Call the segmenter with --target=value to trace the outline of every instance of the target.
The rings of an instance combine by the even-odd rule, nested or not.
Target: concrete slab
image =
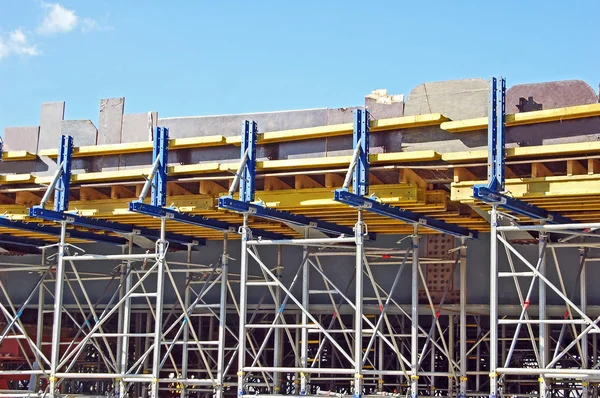
[[[65,135],[69,135],[73,137],[75,147],[76,146],[92,146],[96,145],[98,132],[94,124],[89,120],[63,120],[61,126],[61,134]]]
[[[33,153],[37,153],[40,128],[39,126],[31,126],[27,127],[6,127],[4,130],[4,137],[3,142],[5,151],[16,150],[24,150]]]
[[[101,99],[100,104],[98,138],[97,142],[99,145],[108,144],[116,144],[121,142],[122,136],[122,130],[124,107],[124,98],[117,98]]]
[[[440,113],[453,120],[457,120],[480,117],[486,116],[488,107],[488,82],[483,79],[474,78],[470,79],[425,83],[415,87],[407,97],[404,108],[404,115],[413,115],[433,113]]]
[[[53,102],[43,103],[41,107],[39,139],[38,144],[38,149],[45,149],[56,148],[59,142],[59,138],[61,134],[61,124],[64,119],[65,101],[61,102]]]
[[[583,81],[579,80],[568,80],[564,81],[558,81],[528,84],[524,84],[513,86],[508,89],[506,94],[507,106],[507,113],[518,113],[523,111],[541,109],[549,109],[597,103],[598,98],[593,88]],[[527,102],[520,107],[520,98],[524,99]]]
[[[158,120],[158,112],[150,112],[146,113],[127,114],[123,115],[123,120],[122,137],[121,142],[138,142],[152,140],[152,129],[155,127]]]
[[[379,90],[375,90],[371,93],[365,96],[365,106],[370,112],[372,119],[382,119],[387,118],[400,117],[404,115],[404,95],[391,95],[384,89]]]

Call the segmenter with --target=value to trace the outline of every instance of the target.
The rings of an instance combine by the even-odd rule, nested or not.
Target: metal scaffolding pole
[[[579,251],[582,267],[580,278],[580,300],[581,310],[586,314],[588,310],[587,305],[588,300],[587,297],[587,265],[585,260],[586,252],[586,248],[580,248]],[[585,369],[589,368],[588,337],[586,329],[586,325],[581,325],[581,331],[582,335],[581,344],[581,367]],[[582,384],[582,393],[581,398],[588,398],[588,384],[586,380]]]
[[[539,366],[542,368],[547,367],[549,351],[548,325],[543,322],[547,319],[546,308],[546,283],[541,279],[538,281],[539,285],[539,320],[541,321],[539,325],[539,344],[540,362]],[[546,276],[546,249],[547,233],[541,232],[539,236],[539,244],[538,248],[539,252],[539,271],[542,276]],[[539,380],[539,394],[540,398],[545,398],[547,393],[547,384],[544,375],[540,375]]]
[[[57,249],[57,263],[55,275],[55,285],[52,334],[51,349],[49,387],[50,398],[59,398],[59,394],[56,390],[58,378],[57,377],[60,354],[61,326],[65,269],[65,263],[64,258],[66,234],[66,222],[61,222],[61,231],[60,238]]]
[[[355,294],[354,339],[354,397],[358,398],[362,396],[363,388],[362,384],[363,380],[362,340],[363,332],[362,328],[363,306],[363,267],[364,245],[364,226],[362,210],[358,209],[358,221],[355,226],[356,249],[355,268],[355,281],[356,285]],[[368,355],[367,351],[364,355]]]
[[[303,252],[302,256],[303,260],[302,267],[302,304],[305,308],[309,309],[309,262],[307,261],[308,253],[308,246],[303,246]],[[301,338],[301,367],[306,368],[308,367],[308,327],[307,329],[308,321],[307,312],[302,312],[301,321],[302,321]],[[300,377],[300,395],[307,395],[308,374],[305,372],[301,372]],[[305,238],[308,238],[308,229],[305,230]]]
[[[129,338],[131,318],[131,300],[129,296],[123,304],[123,309],[122,318],[120,313],[120,319],[122,319],[122,333],[123,333],[122,342],[120,348],[120,353],[118,350],[119,360],[119,366],[116,371],[123,373],[127,370],[128,366],[129,352]],[[131,271],[132,263],[130,259],[122,266],[121,272],[123,276],[121,283],[124,287],[125,293],[131,289],[131,281],[132,275]],[[120,397],[123,398],[127,395],[127,385],[121,378],[119,381],[119,389]],[[131,255],[133,251],[133,238],[130,236],[127,243],[128,254]]]
[[[165,266],[165,258],[167,251],[168,242],[166,240],[166,218],[162,216],[161,221],[160,238],[157,243],[156,258],[158,264],[157,269],[157,283],[154,338],[154,347],[152,367],[151,398],[159,398],[159,381],[160,373],[162,332],[163,326],[162,322],[163,310],[164,288]]]
[[[460,385],[459,398],[466,398],[467,386],[467,342],[467,313],[466,309],[467,303],[467,252],[466,239],[461,237],[461,244],[459,252],[460,258],[459,262],[460,296]],[[451,329],[454,325],[450,325]]]
[[[183,342],[182,353],[181,376],[184,380],[188,378],[189,347],[188,346],[190,328],[186,324],[182,332]],[[184,303],[186,312],[189,307],[190,309],[191,299],[191,280],[192,275],[189,271],[191,267],[189,264],[191,263],[191,245],[187,245],[187,263],[188,261],[186,276],[186,282],[184,296]],[[188,393],[186,384],[182,384],[180,395],[180,398],[186,398]]]
[[[419,304],[419,245],[418,224],[414,224],[414,227],[412,239],[412,256],[411,301],[412,305],[411,312],[411,381],[410,385],[411,393],[411,398],[417,398],[418,394],[418,366],[419,360],[418,356],[419,352],[419,347],[418,338],[419,330],[418,326],[419,316],[418,310]]]
[[[251,237],[251,233],[248,227],[248,215],[244,213],[243,220],[241,243],[241,252],[240,285],[239,312],[238,356],[238,368],[237,377],[238,375],[237,389],[238,397],[242,398],[245,394],[244,377],[244,372],[246,352],[246,321],[247,299],[248,264],[248,247],[247,242]]]
[[[274,340],[273,363],[275,368],[282,366],[282,337],[283,329],[278,328],[274,330]],[[282,304],[281,297],[281,289],[279,285],[275,286],[274,317],[280,316],[284,318],[284,314],[279,314],[280,308]],[[276,277],[281,281],[282,269],[282,253],[283,247],[278,245],[277,250],[277,267],[275,271]],[[279,394],[280,392],[282,382],[281,373],[277,371],[273,373],[273,394]]]
[[[228,250],[228,234],[224,232],[223,241],[223,252],[221,262],[221,281],[219,317],[218,344],[216,382],[216,398],[222,398],[224,394],[225,362],[226,327],[227,298],[228,274],[228,263],[229,259]]]
[[[450,314],[448,317],[449,327],[448,332],[449,346],[449,350],[450,358],[454,358],[454,315]],[[448,381],[448,396],[454,396],[454,378],[449,376]],[[453,368],[452,360],[448,360],[448,370],[451,375],[453,371],[452,366]],[[462,369],[462,363],[461,366]]]
[[[490,216],[491,229],[490,234],[490,312],[489,316],[490,322],[490,355],[489,366],[490,388],[490,398],[496,398],[498,394],[498,378],[497,374],[498,360],[498,247],[497,234],[498,218],[496,205],[492,205]]]

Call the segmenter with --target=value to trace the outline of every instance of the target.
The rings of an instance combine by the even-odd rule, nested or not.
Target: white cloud
[[[74,10],[70,10],[56,3],[53,4],[49,3],[42,3],[42,7],[46,9],[47,12],[42,22],[38,27],[37,31],[41,34],[48,35],[59,33],[64,33],[69,32],[76,28],[79,22],[79,18],[76,14]]]
[[[30,56],[35,56],[40,54],[36,46],[36,45],[29,43],[27,36],[21,29],[16,29],[9,33],[7,37],[0,36],[0,59],[13,55]]]

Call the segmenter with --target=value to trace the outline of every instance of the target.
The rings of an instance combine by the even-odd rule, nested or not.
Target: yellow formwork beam
[[[145,152],[151,152],[153,147],[153,141],[147,141],[143,142],[125,143],[75,147],[73,150],[73,157],[106,156]],[[226,138],[220,134],[211,136],[184,138],[173,139],[169,140],[169,149],[174,150],[192,148],[197,148],[217,146],[226,144]],[[46,149],[39,151],[39,155],[54,158],[58,157],[58,149]]]
[[[261,133],[258,137],[258,143],[263,144],[329,137],[351,134],[353,133],[353,122],[333,125],[269,132]],[[434,125],[438,125],[443,122],[451,120],[441,114],[437,113],[430,114],[418,115],[383,119],[371,121],[370,128],[370,132],[413,128]],[[234,136],[232,137],[227,137],[227,144],[241,145],[241,136]]]
[[[600,174],[593,175],[552,176],[536,178],[514,179],[507,179],[505,183],[506,189],[514,198],[534,198],[547,197],[570,196],[596,195],[600,194]],[[474,184],[486,184],[486,181],[467,182],[451,183],[451,200],[456,201],[467,201],[474,200],[472,188]]]
[[[600,104],[589,104],[576,106],[521,113],[506,115],[506,126],[511,126],[551,122],[590,117],[600,116]],[[486,129],[488,125],[488,117],[443,122],[440,127],[444,130],[456,133]]]
[[[9,161],[21,161],[34,160],[37,158],[36,154],[26,151],[7,151],[2,153],[2,161],[6,162]]]
[[[574,143],[547,145],[526,147],[506,148],[506,158],[518,158],[555,157],[569,155],[584,154],[600,152],[600,142],[582,142],[580,143]],[[473,151],[446,153],[441,155],[441,160],[452,163],[459,163],[463,162],[487,160],[488,154],[488,150],[477,150]]]

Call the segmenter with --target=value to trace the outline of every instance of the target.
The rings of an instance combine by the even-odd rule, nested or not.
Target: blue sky
[[[6,126],[39,124],[39,106],[43,101],[65,100],[67,119],[90,119],[97,124],[100,98],[126,96],[125,109],[128,113],[158,110],[161,117],[219,114],[357,105],[362,103],[364,95],[377,88],[386,88],[393,94],[406,94],[421,82],[472,77],[507,76],[508,84],[567,79],[583,79],[596,89],[600,78],[598,47],[594,43],[599,34],[600,1],[526,1],[298,1],[152,1],[130,0],[78,1],[0,0],[0,131]]]

